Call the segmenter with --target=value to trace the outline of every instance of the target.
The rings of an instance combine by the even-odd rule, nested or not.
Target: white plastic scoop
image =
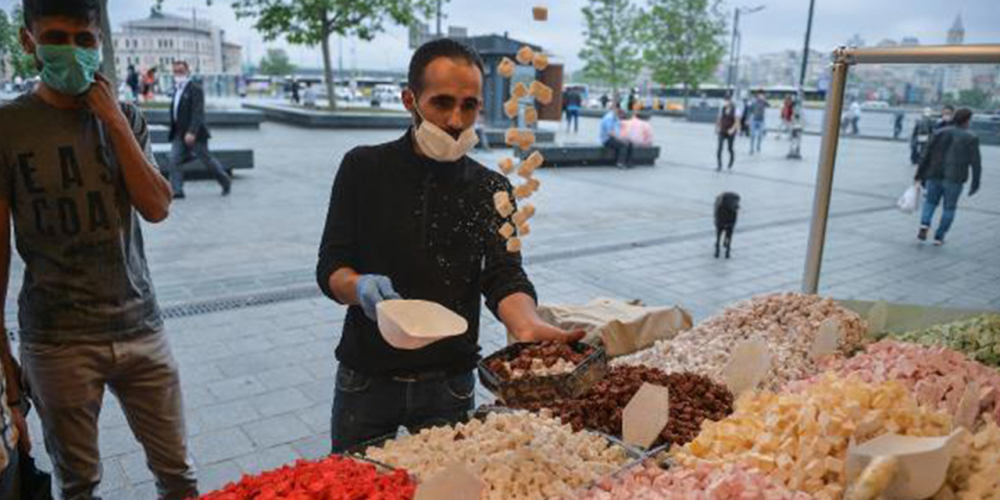
[[[418,349],[445,338],[464,334],[468,329],[468,323],[464,318],[439,304],[421,300],[385,300],[377,304],[377,324],[384,339],[392,346],[399,349],[413,350]]]
[[[949,436],[935,437],[916,437],[887,434],[879,436],[860,445],[856,445],[852,442],[848,450],[847,477],[853,480],[860,477],[867,467],[881,457],[891,457],[896,459],[894,476],[886,479],[883,497],[899,500],[922,500],[932,497],[944,483],[949,465],[953,457],[958,440],[966,431],[960,428],[952,432]]]

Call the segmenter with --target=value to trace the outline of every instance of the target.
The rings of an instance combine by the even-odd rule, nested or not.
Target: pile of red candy
[[[382,474],[374,465],[338,456],[331,456],[318,461],[303,461],[255,476],[245,476],[238,482],[229,484],[222,489],[202,496],[202,500],[412,500],[415,492],[415,484],[406,472],[398,470]]]

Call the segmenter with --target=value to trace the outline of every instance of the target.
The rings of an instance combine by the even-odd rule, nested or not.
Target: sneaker
[[[173,199],[177,200],[180,199],[185,199],[186,195],[182,192],[178,193],[176,193],[173,195]]]
[[[944,245],[944,241],[943,239],[935,238],[934,242],[934,246],[940,246]]]
[[[230,181],[231,182],[222,187],[222,196],[229,196],[231,192],[232,182]]]
[[[923,227],[920,227],[918,232],[917,239],[920,241],[926,241],[929,228],[927,227],[921,226]]]

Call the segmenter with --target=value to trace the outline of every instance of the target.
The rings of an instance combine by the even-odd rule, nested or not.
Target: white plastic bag
[[[908,214],[916,212],[919,208],[921,200],[921,189],[918,183],[909,187],[897,201],[897,205],[901,211]]]

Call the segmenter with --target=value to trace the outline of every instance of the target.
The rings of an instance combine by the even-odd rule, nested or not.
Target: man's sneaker
[[[929,229],[928,227],[924,226],[920,227],[918,232],[917,239],[920,241],[925,241],[927,240],[927,236]]]
[[[229,183],[223,186],[222,191],[222,196],[229,196],[231,192],[232,182],[231,180]]]
[[[176,193],[173,195],[173,199],[177,200],[178,199],[185,199],[185,194],[182,192],[178,193]]]
[[[934,243],[935,246],[940,246],[944,245],[944,241],[943,239],[935,238]]]

